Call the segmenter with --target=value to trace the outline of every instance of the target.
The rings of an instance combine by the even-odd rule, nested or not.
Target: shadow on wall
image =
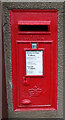
[[[4,53],[4,42],[2,40],[2,119],[7,119],[8,117],[8,109],[7,100],[6,87],[6,83],[5,70],[5,66]]]

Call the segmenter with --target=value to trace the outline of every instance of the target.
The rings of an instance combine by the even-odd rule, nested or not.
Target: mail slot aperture
[[[50,26],[46,25],[19,25],[19,31],[23,32],[24,31],[44,31],[49,32],[50,30]]]
[[[25,33],[34,33],[34,34],[38,32],[41,33],[41,32],[46,33],[44,32],[49,33],[50,33],[50,26],[51,22],[49,21],[39,21],[41,22],[37,21],[30,21],[32,22],[28,21],[24,21],[26,22],[20,21],[18,23],[18,29],[19,33],[22,33],[20,34]]]

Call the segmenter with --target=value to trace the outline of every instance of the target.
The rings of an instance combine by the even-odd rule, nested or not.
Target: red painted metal
[[[50,25],[51,22],[49,21],[18,21],[18,25]]]
[[[11,34],[11,46],[12,64],[12,81],[13,89],[12,87],[13,97],[13,107],[14,111],[18,111],[35,110],[56,110],[57,108],[57,82],[58,60],[58,11],[56,10],[11,10],[10,13]],[[43,75],[26,75],[26,50],[40,51],[41,49],[43,52]],[[19,29],[19,25],[23,26],[28,25],[34,26],[38,27],[38,25],[47,25],[48,29],[44,28],[47,30],[40,30],[25,31]],[[37,47],[36,49],[32,49],[32,43],[37,43]]]

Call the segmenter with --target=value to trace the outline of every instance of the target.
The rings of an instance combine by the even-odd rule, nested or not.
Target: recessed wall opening
[[[45,32],[50,32],[50,26],[48,25],[19,25],[19,31],[22,32],[26,31],[26,32],[30,31],[34,31]]]

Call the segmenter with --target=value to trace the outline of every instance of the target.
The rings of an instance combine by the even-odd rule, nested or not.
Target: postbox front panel
[[[12,67],[12,78],[13,90],[12,88],[13,96],[13,107],[15,111],[30,110],[56,110],[57,108],[57,58],[58,36],[57,38],[58,30],[58,12],[55,10],[15,10],[11,10],[10,13],[11,32],[11,41]]]

